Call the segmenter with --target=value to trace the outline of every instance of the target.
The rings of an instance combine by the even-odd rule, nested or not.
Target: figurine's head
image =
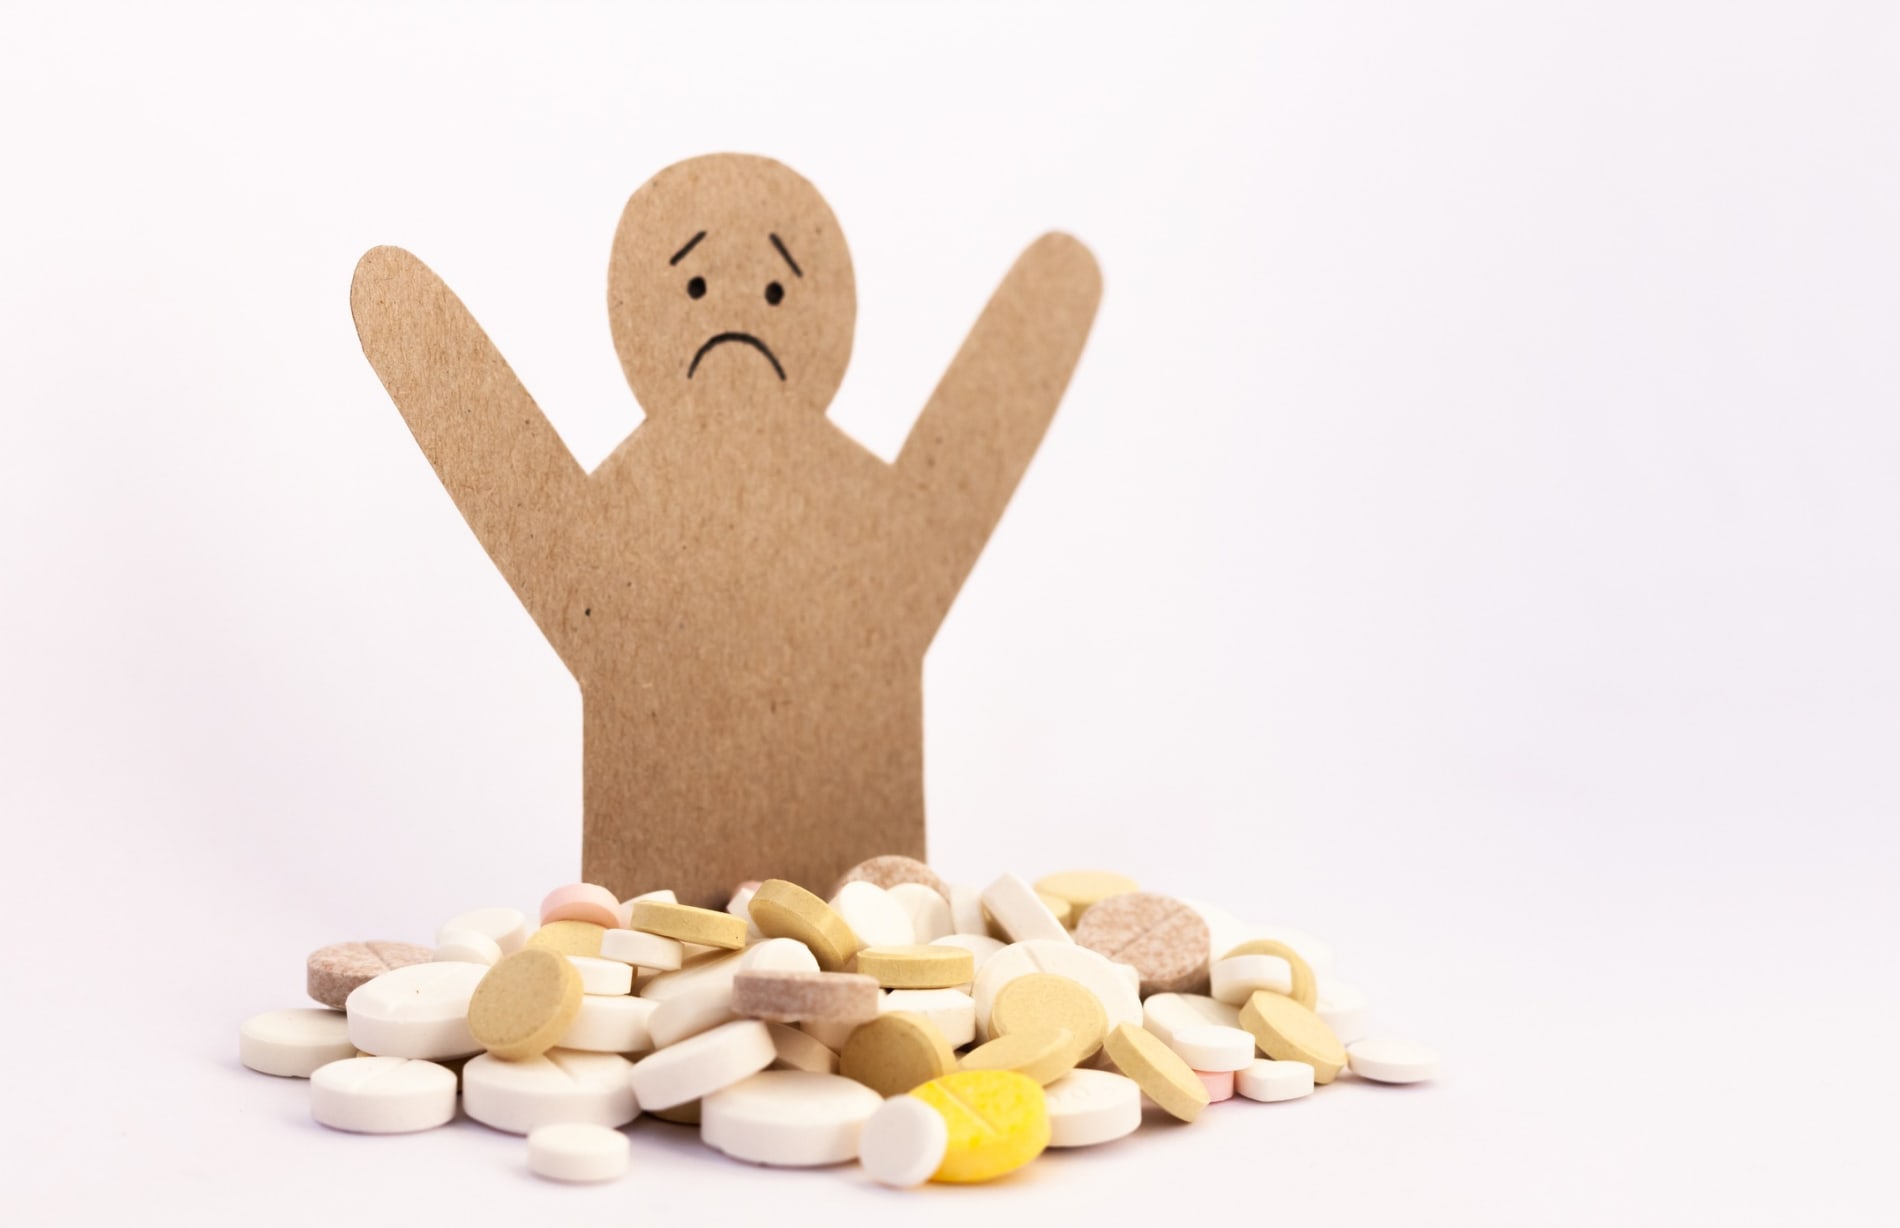
[[[855,284],[849,253],[836,217],[812,185],[788,168],[762,156],[722,154],[695,158],[664,169],[632,194],[617,229],[609,272],[609,306],[614,343],[630,385],[649,417],[692,403],[824,413],[848,367],[855,319]]]

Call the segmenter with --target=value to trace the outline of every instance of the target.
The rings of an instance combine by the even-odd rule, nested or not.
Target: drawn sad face
[[[650,417],[684,407],[698,413],[760,413],[783,409],[824,413],[848,365],[855,317],[855,289],[849,254],[835,218],[815,189],[795,172],[766,158],[715,154],[670,167],[637,190],[623,212],[610,265],[610,314],[615,344],[631,387]]]

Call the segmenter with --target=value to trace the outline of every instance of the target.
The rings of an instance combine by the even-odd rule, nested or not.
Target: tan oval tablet
[[[929,989],[952,988],[968,984],[974,980],[975,964],[973,952],[960,947],[929,945],[867,947],[857,954],[858,973],[874,978],[881,987],[892,989]]]
[[[886,889],[904,883],[918,883],[931,888],[948,900],[950,896],[950,888],[928,865],[915,859],[899,855],[886,855],[869,859],[848,870],[834,888],[832,895],[837,895],[837,889],[852,881],[865,881]]]
[[[890,1012],[856,1028],[839,1053],[839,1073],[869,1087],[886,1097],[903,1093],[957,1070],[956,1056],[940,1031],[924,1017],[907,1012]]]
[[[1109,1057],[1123,1073],[1137,1082],[1146,1095],[1171,1115],[1184,1122],[1194,1122],[1210,1101],[1209,1091],[1196,1073],[1169,1047],[1143,1028],[1124,1022],[1108,1033],[1103,1046]]]
[[[1205,920],[1189,906],[1164,895],[1137,892],[1112,896],[1088,908],[1074,932],[1075,941],[1114,960],[1135,966],[1141,977],[1140,994],[1198,992],[1207,980],[1210,934]]]
[[[1132,878],[1111,871],[1093,870],[1077,870],[1050,874],[1036,881],[1034,886],[1038,893],[1067,900],[1071,908],[1071,925],[1078,924],[1089,907],[1112,896],[1138,892],[1140,887]]]
[[[1254,993],[1240,1011],[1239,1020],[1242,1027],[1252,1034],[1261,1051],[1274,1060],[1305,1062],[1314,1068],[1314,1082],[1319,1085],[1329,1084],[1348,1061],[1346,1050],[1328,1025],[1309,1008],[1284,995],[1262,990]]]
[[[575,920],[560,920],[543,925],[528,938],[526,946],[550,950],[563,955],[598,957],[606,929],[598,924]]]
[[[498,960],[479,981],[469,1001],[468,1022],[473,1038],[498,1059],[516,1061],[537,1057],[554,1047],[580,1011],[583,993],[581,976],[567,956],[546,948],[528,947]]]
[[[306,985],[309,996],[324,1006],[341,1010],[351,992],[360,985],[395,968],[433,961],[434,949],[406,943],[382,941],[336,943],[319,949],[307,956]]]
[[[1309,964],[1293,948],[1277,940],[1257,938],[1239,944],[1222,956],[1223,959],[1252,955],[1265,955],[1281,958],[1290,966],[1290,997],[1308,1010],[1316,1010],[1317,996],[1316,978]]]
[[[845,973],[763,969],[739,971],[733,979],[731,1009],[737,1015],[782,1023],[816,1020],[839,1023],[863,1023],[877,1017],[880,994],[877,982],[869,976]]]
[[[973,1049],[960,1060],[962,1070],[990,1069],[1014,1071],[1026,1075],[1045,1087],[1074,1069],[1075,1038],[1066,1027],[1029,1028],[1001,1036]]]
[[[766,938],[787,937],[803,942],[817,959],[822,970],[835,972],[844,970],[864,945],[851,928],[826,902],[796,884],[783,880],[774,879],[763,882],[753,896],[749,908],[753,923]]]
[[[631,902],[628,928],[680,941],[729,950],[744,948],[746,936],[745,919],[725,912],[656,900],[638,899]]]
[[[1011,980],[996,993],[991,1006],[989,1029],[992,1036],[1004,1036],[1017,1032],[1061,1028],[1071,1033],[1072,1049],[1067,1059],[1070,1067],[1080,1065],[1101,1047],[1109,1022],[1099,997],[1077,981],[1053,973],[1028,973]]]

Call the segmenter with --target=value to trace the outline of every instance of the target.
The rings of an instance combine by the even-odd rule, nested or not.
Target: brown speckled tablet
[[[884,855],[867,860],[854,867],[841,878],[831,894],[835,897],[839,888],[852,881],[867,881],[884,889],[903,883],[917,883],[930,887],[949,901],[950,888],[927,864],[902,855]]]
[[[1140,993],[1143,998],[1156,993],[1198,992],[1207,981],[1210,934],[1205,920],[1190,907],[1165,895],[1138,892],[1111,896],[1086,909],[1074,933],[1074,941],[1117,961],[1133,965],[1141,975]]]
[[[342,1010],[350,993],[360,985],[394,968],[433,961],[433,948],[400,942],[369,941],[334,944],[311,953],[307,960],[307,992],[312,999],[330,1008]]]
[[[876,1018],[881,995],[876,979],[865,975],[827,972],[760,970],[739,971],[733,978],[731,1007],[736,1015],[783,1023],[817,1020],[840,1023],[864,1023]]]

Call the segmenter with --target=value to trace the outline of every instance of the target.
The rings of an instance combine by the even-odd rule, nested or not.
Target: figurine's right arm
[[[421,261],[402,249],[388,246],[371,249],[358,263],[351,287],[352,314],[365,353],[454,502],[496,565],[559,653],[566,656],[563,573],[570,564],[567,545],[586,495],[587,476],[461,300]]]

